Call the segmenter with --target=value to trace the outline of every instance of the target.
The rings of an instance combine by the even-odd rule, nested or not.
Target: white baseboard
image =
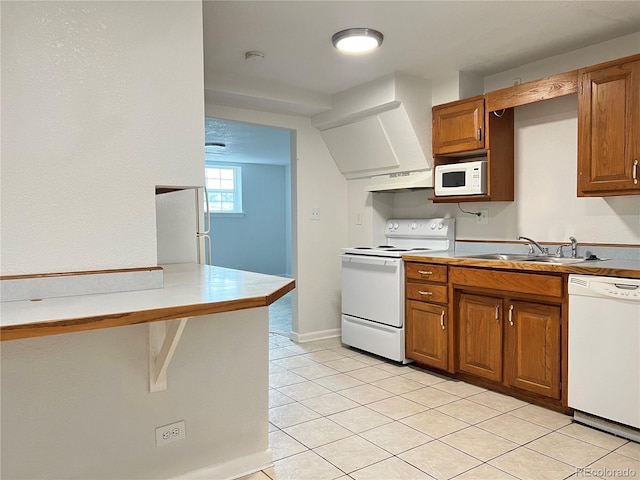
[[[313,332],[303,334],[299,334],[296,332],[290,332],[289,339],[297,343],[302,343],[325,339],[339,337],[341,336],[341,329],[339,328],[326,330]]]
[[[174,477],[170,480],[207,480],[214,479],[227,480],[234,479],[254,473],[269,467],[273,465],[271,449],[264,450],[266,451],[256,453],[226,462],[217,464]]]

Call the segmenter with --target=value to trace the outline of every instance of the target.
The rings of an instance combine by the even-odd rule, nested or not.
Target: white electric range
[[[342,343],[398,362],[407,363],[411,361],[405,357],[404,318],[404,264],[401,257],[406,254],[420,254],[438,251],[454,250],[455,240],[455,218],[436,218],[434,219],[394,219],[386,221],[385,234],[388,244],[375,247],[362,246],[342,249],[342,316],[341,321]]]

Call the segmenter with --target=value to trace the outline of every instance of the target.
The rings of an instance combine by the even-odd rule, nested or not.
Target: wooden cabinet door
[[[502,361],[503,357],[502,342],[502,299],[498,298],[466,294],[461,294],[458,309],[459,333],[459,370],[468,373],[480,376],[495,381],[502,381]]]
[[[560,327],[560,308],[555,306],[524,302],[510,302],[507,307],[505,329],[506,360],[505,369],[505,383],[511,386],[550,397],[556,399],[560,399],[560,377],[561,371],[560,344],[561,340]]]
[[[444,154],[477,150],[485,148],[485,127],[484,98],[477,98],[434,107],[432,111],[432,117],[433,127],[432,131],[433,139],[433,154]]]
[[[640,194],[640,121],[640,54],[619,61],[581,70],[579,77],[578,132],[578,196],[604,196],[630,194]]]
[[[405,348],[407,357],[426,365],[442,369],[446,369],[448,365],[447,354],[447,329],[449,328],[447,316],[447,306],[435,305],[409,300],[407,306],[405,332]]]

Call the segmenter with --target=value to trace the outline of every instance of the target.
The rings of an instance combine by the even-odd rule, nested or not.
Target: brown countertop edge
[[[71,318],[60,320],[5,326],[0,327],[0,341],[21,339],[99,329],[130,325],[182,318],[215,314],[268,306],[295,288],[295,279],[267,295],[189,305],[185,305],[112,314]]]
[[[556,273],[577,274],[611,276],[617,277],[640,278],[640,268],[633,268],[607,267],[606,263],[615,260],[609,260],[589,262],[567,265],[557,265],[542,263],[520,262],[511,262],[499,260],[494,260],[465,258],[461,256],[451,256],[407,255],[403,255],[402,259],[406,261],[452,265],[486,268],[505,270],[517,270],[530,272],[547,273]],[[474,253],[468,253],[464,255],[474,255]],[[629,261],[630,264],[640,262]],[[619,262],[624,262],[624,260],[616,260]]]

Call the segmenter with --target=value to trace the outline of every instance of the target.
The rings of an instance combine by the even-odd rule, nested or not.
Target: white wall
[[[201,2],[2,2],[2,161],[2,275],[132,267],[156,265],[155,185],[202,185],[204,174],[204,118]],[[4,342],[1,349],[1,458],[3,478],[127,478],[165,478],[216,464],[242,459],[233,473],[240,474],[249,457],[268,463],[267,426],[268,355],[267,346],[267,307],[189,320],[168,371],[168,391],[148,392],[148,327],[140,325]],[[187,439],[158,449],[155,444],[155,427],[185,419]]]
[[[2,2],[2,163],[1,167],[2,275],[156,266],[155,185],[202,185],[204,164],[202,7],[200,2],[39,2]]]
[[[333,332],[340,327],[341,289],[339,250],[347,244],[346,217],[345,209],[347,204],[347,182],[336,166],[318,130],[313,128],[309,118],[247,110],[211,104],[206,104],[206,115],[214,117],[291,129],[296,132],[297,160],[292,160],[292,184],[297,196],[291,200],[294,213],[292,228],[295,236],[292,250],[293,266],[293,275],[296,280],[296,291],[298,302],[298,318],[293,318],[293,337],[303,341],[320,332],[329,331]],[[320,221],[310,219],[312,208],[320,208]]]
[[[211,239],[212,261],[207,263],[218,266],[275,275],[290,275],[287,250],[287,215],[288,211],[286,194],[288,185],[287,166],[243,163],[244,164],[224,163],[241,167],[243,215],[235,215],[211,214]]]
[[[148,383],[148,329],[145,324],[22,340],[3,342],[1,352],[2,372],[2,408],[0,412],[2,443],[2,479],[164,479],[263,452],[268,461],[268,345],[268,311],[267,307],[211,316],[196,317],[188,321],[168,371],[168,390],[150,394]],[[186,422],[186,440],[156,448],[155,428],[181,420]],[[207,478],[226,478],[219,474]]]
[[[574,236],[581,242],[624,244],[640,244],[640,203],[637,196],[598,198],[577,198],[577,94],[515,108],[515,202],[461,203],[463,210],[488,209],[490,222],[486,225],[476,225],[475,216],[463,214],[456,204],[435,204],[426,198],[433,195],[433,190],[394,193],[392,215],[400,218],[448,216],[456,218],[457,238],[473,240],[515,240],[518,235],[526,235],[539,241],[566,242],[569,236]],[[514,77],[527,81],[629,55],[640,51],[640,34],[634,34],[608,42],[485,78],[485,92],[511,85]],[[382,208],[376,199],[390,194],[357,194],[361,187],[349,181],[349,243],[357,244],[366,234],[355,223],[355,212],[365,211],[365,219],[388,210],[385,199]],[[456,90],[435,82],[433,88],[434,92],[447,92]]]
[[[640,53],[640,32],[638,32],[611,40],[573,51],[565,54],[559,55],[528,64],[503,72],[489,76],[484,78],[484,88],[485,92],[512,86],[514,79],[519,78],[524,82],[535,80],[551,75],[569,71],[623,57]]]

